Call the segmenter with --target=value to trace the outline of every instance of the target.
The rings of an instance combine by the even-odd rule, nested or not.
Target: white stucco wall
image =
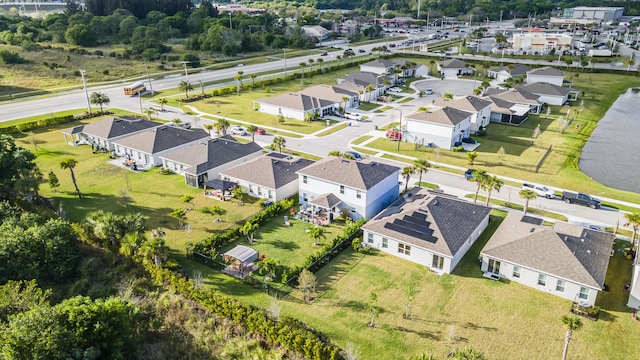
[[[291,109],[268,104],[261,103],[257,103],[259,107],[259,111],[278,116],[278,115],[282,114],[286,118],[294,119],[299,120],[305,120],[305,112],[301,110]]]
[[[520,277],[514,277],[514,264],[504,261],[496,260],[500,262],[500,269],[499,273],[501,277],[547,293],[573,301],[584,301],[591,305],[595,305],[598,289],[588,287],[566,279],[562,279],[556,276],[550,274],[546,274],[546,285],[539,285],[538,282],[540,272],[531,268],[520,267]],[[578,295],[581,287],[585,287],[589,289],[588,299],[578,299]],[[491,257],[483,256],[482,264],[481,268],[483,272],[487,271]],[[564,291],[555,290],[559,280],[565,281],[565,287]]]
[[[535,94],[540,96],[539,101],[552,105],[562,105],[566,102],[568,101],[568,95],[563,97],[561,96],[555,96],[547,95]]]
[[[558,86],[562,86],[563,84],[563,77],[555,76],[534,75],[528,74],[526,80],[527,83],[545,82],[553,84]]]
[[[464,137],[468,137],[470,133],[471,117],[469,117],[455,126],[430,123],[410,119],[406,119],[406,139],[413,141],[416,136],[420,139],[423,138],[425,147],[429,143],[433,143],[438,147],[448,149],[453,147],[454,143]]]
[[[481,126],[486,127],[490,123],[491,109],[491,105],[487,106],[471,116],[470,121],[470,133],[476,133]]]

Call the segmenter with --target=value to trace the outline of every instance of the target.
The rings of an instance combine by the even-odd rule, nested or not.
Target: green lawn
[[[358,145],[372,138],[372,136],[368,135],[364,135],[352,141],[351,144],[356,145]]]
[[[339,131],[349,126],[349,123],[345,122],[340,124],[339,124],[317,134],[315,135],[319,137],[327,136],[334,133]]]
[[[381,113],[392,109],[394,108],[391,106],[385,106],[383,107],[378,109],[373,112],[377,113]]]
[[[399,122],[392,122],[383,126],[379,127],[379,130],[385,131],[391,129],[397,129],[399,125]]]
[[[415,99],[416,98],[410,97],[406,97],[402,99],[396,102],[396,103],[401,104],[403,104],[411,101]]]
[[[537,204],[536,204],[535,200],[529,201],[529,207],[527,211],[528,214],[533,214],[562,221],[568,221],[567,217],[561,214],[556,213],[535,208]],[[492,197],[489,202],[492,204],[517,210],[525,210],[523,205],[497,199]],[[479,195],[478,194],[477,203],[486,203],[487,197],[480,194],[485,193],[482,189]],[[475,198],[475,194],[468,194],[464,197],[471,199]],[[491,195],[496,196],[495,192]]]
[[[359,148],[361,147],[354,146],[353,148],[354,150],[359,152],[363,154],[372,155],[378,154],[377,153],[376,151],[372,151],[364,148]]]
[[[362,102],[358,107],[358,109],[365,111],[370,111],[376,109],[381,106],[380,104],[368,102]]]

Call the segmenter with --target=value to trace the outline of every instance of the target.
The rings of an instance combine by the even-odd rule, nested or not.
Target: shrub
[[[352,247],[355,252],[361,252],[362,248],[362,242],[361,238],[357,237],[355,237],[352,241]]]
[[[462,146],[459,146],[451,148],[451,151],[455,152],[459,152],[464,151],[464,147]]]
[[[185,202],[185,203],[189,202],[194,199],[194,196],[190,194],[186,194],[182,196],[181,195],[180,200],[181,202]]]

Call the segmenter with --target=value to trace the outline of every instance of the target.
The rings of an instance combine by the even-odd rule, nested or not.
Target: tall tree
[[[476,189],[474,199],[474,203],[478,202],[477,201],[478,195],[480,190],[487,187],[486,186],[486,185],[489,181],[490,177],[485,171],[481,170],[475,170],[473,176],[474,174],[474,180],[476,183]]]
[[[214,127],[214,125],[210,124],[204,124],[203,127],[204,130],[208,131],[209,135],[210,137],[211,135],[211,131]]]
[[[565,340],[562,359],[566,360],[569,345],[573,332],[578,330],[582,327],[582,323],[581,319],[576,316],[571,316],[563,315],[561,318],[562,323],[566,326]]]
[[[255,140],[255,136],[256,132],[260,129],[255,125],[249,125],[247,128],[247,132],[251,133],[252,137],[252,142],[256,141]]]
[[[60,186],[59,180],[55,173],[53,171],[49,171],[51,172],[48,175],[48,183],[50,187],[52,192],[56,192],[58,187]]]
[[[93,92],[90,97],[90,103],[94,105],[98,105],[100,108],[100,112],[103,113],[103,107],[104,105],[108,105],[110,102],[110,98],[106,94],[99,92]]]
[[[413,162],[413,167],[414,165],[415,171],[419,174],[419,178],[418,187],[421,187],[422,177],[423,174],[427,172],[431,165],[427,160],[423,159],[418,159]]]
[[[230,126],[230,124],[228,120],[221,118],[219,118],[214,125],[218,134],[218,138],[222,135],[226,135],[227,130]]]
[[[634,249],[636,243],[636,239],[640,225],[640,212],[636,212],[634,213],[626,213],[625,216],[626,222],[623,226],[632,226],[631,248]]]
[[[405,313],[403,317],[403,318],[407,319],[411,319],[411,305],[414,300],[416,295],[418,294],[418,290],[417,286],[415,282],[411,281],[407,286],[405,290],[404,296],[405,308]]]
[[[408,184],[410,180],[410,177],[416,172],[416,168],[413,166],[407,166],[403,168],[402,171],[401,175],[404,177],[405,181],[405,190],[404,192],[406,193],[408,189]]]
[[[491,197],[492,191],[496,191],[499,192],[501,188],[504,184],[504,182],[496,176],[490,176],[485,189],[487,191],[487,195],[486,206],[489,206],[490,199]]]
[[[282,153],[282,149],[285,148],[286,148],[286,140],[285,138],[280,136],[276,136],[273,141],[273,147],[278,149],[279,153]]]
[[[158,102],[161,106],[161,111],[165,112],[165,106],[168,102],[169,101],[165,98],[160,98],[158,101]]]
[[[246,221],[244,225],[241,229],[241,233],[246,236],[247,236],[247,239],[250,244],[254,242],[254,237],[255,233],[259,227],[259,225],[250,221]]]
[[[525,200],[524,211],[524,215],[526,215],[529,207],[529,202],[530,200],[534,200],[537,198],[537,194],[534,191],[527,189],[519,191],[520,198],[521,198]]]
[[[19,195],[24,195],[30,186],[36,192],[38,184],[37,179],[38,169],[35,163],[35,155],[22,147],[16,145],[13,137],[2,134],[0,136],[0,198],[7,199],[12,199]]]
[[[374,328],[376,327],[376,317],[378,312],[377,299],[377,295],[375,292],[371,292],[369,297],[368,308],[369,312],[371,316],[370,321],[368,325],[369,327]]]
[[[189,96],[189,91],[192,90],[193,90],[193,88],[190,82],[182,80],[179,84],[179,88],[180,90],[185,92],[185,96],[188,100]]]
[[[298,284],[297,288],[303,292],[305,301],[309,301],[311,297],[311,294],[315,292],[317,281],[316,276],[312,272],[305,268],[298,276]]]
[[[60,162],[60,165],[61,169],[69,169],[71,175],[72,181],[76,191],[78,198],[82,198],[82,196],[77,184],[77,183],[74,170],[78,162],[74,159],[72,158],[68,158]]]
[[[309,229],[308,233],[309,237],[313,240],[314,245],[318,245],[319,243],[319,239],[327,237],[325,235],[324,228],[320,226],[316,225],[315,226]]]
[[[251,79],[252,83],[252,88],[256,87],[255,86],[255,80],[257,76],[257,74],[253,73],[252,73],[247,76]]]

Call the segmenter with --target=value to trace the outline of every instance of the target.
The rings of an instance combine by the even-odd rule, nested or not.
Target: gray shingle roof
[[[374,232],[383,236],[411,244],[450,257],[455,256],[467,240],[490,213],[491,209],[485,206],[471,203],[451,196],[434,194],[425,189],[412,190],[413,194],[408,202],[404,198],[400,198],[386,210],[379,214],[362,227],[365,229]],[[413,222],[423,229],[420,233],[425,235],[424,239],[388,227],[387,223],[401,223],[405,221]]]
[[[225,164],[262,151],[262,147],[254,142],[244,143],[237,142],[233,137],[226,135],[222,137],[199,142],[182,149],[177,150],[166,155],[163,158],[188,166],[184,171],[189,174],[195,175],[199,175]]]
[[[375,88],[379,88],[384,86],[385,77],[371,72],[354,72],[346,75],[342,78],[345,81],[352,81],[358,85],[366,87],[371,84],[375,90]]]
[[[532,68],[531,67],[521,64],[512,64],[514,65],[513,69],[512,69],[507,66],[503,66],[496,68],[490,70],[493,72],[499,72],[504,71],[508,73],[512,76],[522,76],[528,74],[526,73],[532,70]]]
[[[505,89],[489,88],[485,90],[485,95],[515,103],[538,105],[541,103],[538,100],[540,95],[536,95],[522,89]]]
[[[298,171],[299,174],[305,175],[353,188],[364,190],[368,190],[387,178],[400,170],[401,168],[372,161],[358,161],[330,156]]]
[[[407,119],[444,125],[455,125],[470,117],[472,113],[460,110],[447,106],[439,109],[422,111],[413,113],[405,117]]]
[[[290,158],[283,157],[276,153],[271,153],[228,169],[221,172],[221,175],[242,180],[271,189],[277,189],[298,179],[297,171],[314,163],[314,161],[302,158]]]
[[[553,228],[521,221],[522,215],[514,213],[509,213],[506,218],[480,253],[528,268],[595,288],[603,289],[603,287],[615,235],[583,228],[579,226],[557,221]]]
[[[361,66],[378,67],[387,69],[388,68],[392,68],[396,66],[397,64],[393,61],[385,59],[376,59],[360,65]]]
[[[537,68],[529,71],[528,70],[527,75],[545,76],[553,76],[564,77],[564,71],[551,67],[547,66],[545,67]]]
[[[133,149],[149,154],[153,154],[182,145],[184,145],[199,140],[209,138],[208,133],[201,129],[186,129],[174,126],[164,125],[159,127],[148,129],[125,137],[119,140],[115,141],[115,143],[125,147]]]
[[[447,100],[443,98],[439,98],[435,100],[434,105],[438,106],[455,108],[456,109],[470,112],[475,113],[491,105],[491,101],[486,100],[479,97],[469,95],[458,99]]]
[[[443,68],[465,68],[469,65],[467,63],[461,60],[455,58],[451,59],[450,59],[440,62],[440,67]]]
[[[85,125],[83,129],[83,133],[99,137],[105,139],[110,139],[130,134],[162,125],[162,124],[148,120],[130,117],[118,117],[114,118],[110,118],[98,121]]]
[[[255,100],[256,102],[268,104],[285,108],[308,111],[329,106],[335,104],[335,101],[328,100],[311,96],[299,92],[295,93],[286,93],[270,98],[264,98]]]
[[[358,96],[357,91],[353,91],[339,86],[325,85],[319,85],[306,88],[299,93],[320,99],[331,101],[333,103],[338,102],[342,102],[342,97],[353,97]]]
[[[566,96],[570,91],[571,89],[560,86],[552,84],[545,82],[537,82],[535,83],[522,84],[516,87],[516,89],[525,91],[532,94],[539,95]]]
[[[332,193],[326,193],[321,195],[320,195],[311,200],[310,203],[321,207],[327,209],[331,209],[336,206],[342,202],[342,200]]]

